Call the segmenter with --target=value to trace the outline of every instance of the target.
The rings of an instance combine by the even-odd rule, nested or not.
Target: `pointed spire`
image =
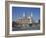
[[[25,11],[23,14],[23,17],[25,17]]]
[[[31,17],[33,17],[32,11],[31,13]]]

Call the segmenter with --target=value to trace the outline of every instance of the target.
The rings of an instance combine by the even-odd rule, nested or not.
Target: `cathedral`
[[[33,19],[33,14],[31,12],[30,16],[27,15],[26,17],[25,11],[22,16],[23,17],[18,17],[16,21],[15,20],[16,25],[15,23],[15,28],[13,29],[18,30],[29,30],[33,29],[31,30],[35,29],[39,29],[40,26],[39,23],[35,23],[35,21]]]
[[[32,24],[32,14],[31,12],[31,16],[25,16],[25,13],[23,13],[23,17],[22,18],[18,18],[16,21],[16,23],[21,24],[19,25],[24,24]]]
[[[19,26],[23,28],[28,27],[30,26],[28,25],[33,23],[32,15],[33,17],[32,12],[30,16],[25,16],[25,13],[23,13],[23,17],[22,18],[18,18],[16,21],[16,22],[18,25]]]

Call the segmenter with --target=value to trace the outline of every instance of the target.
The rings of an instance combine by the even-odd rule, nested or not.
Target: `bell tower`
[[[33,15],[31,11],[30,22],[31,23],[32,23],[32,19]]]

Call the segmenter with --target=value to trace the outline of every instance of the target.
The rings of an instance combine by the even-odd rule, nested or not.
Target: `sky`
[[[17,18],[22,17],[23,17],[23,14],[25,14],[25,16],[31,16],[31,12],[32,14],[32,18],[36,21],[38,21],[40,18],[40,8],[30,7],[12,7],[12,19],[14,22]]]

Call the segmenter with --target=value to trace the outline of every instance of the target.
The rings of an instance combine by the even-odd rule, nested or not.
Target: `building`
[[[16,21],[16,23],[21,24],[19,25],[26,24],[32,24],[33,23],[32,20],[32,14],[31,12],[31,16],[26,17],[25,14],[26,13],[24,13],[22,18],[18,18]]]

